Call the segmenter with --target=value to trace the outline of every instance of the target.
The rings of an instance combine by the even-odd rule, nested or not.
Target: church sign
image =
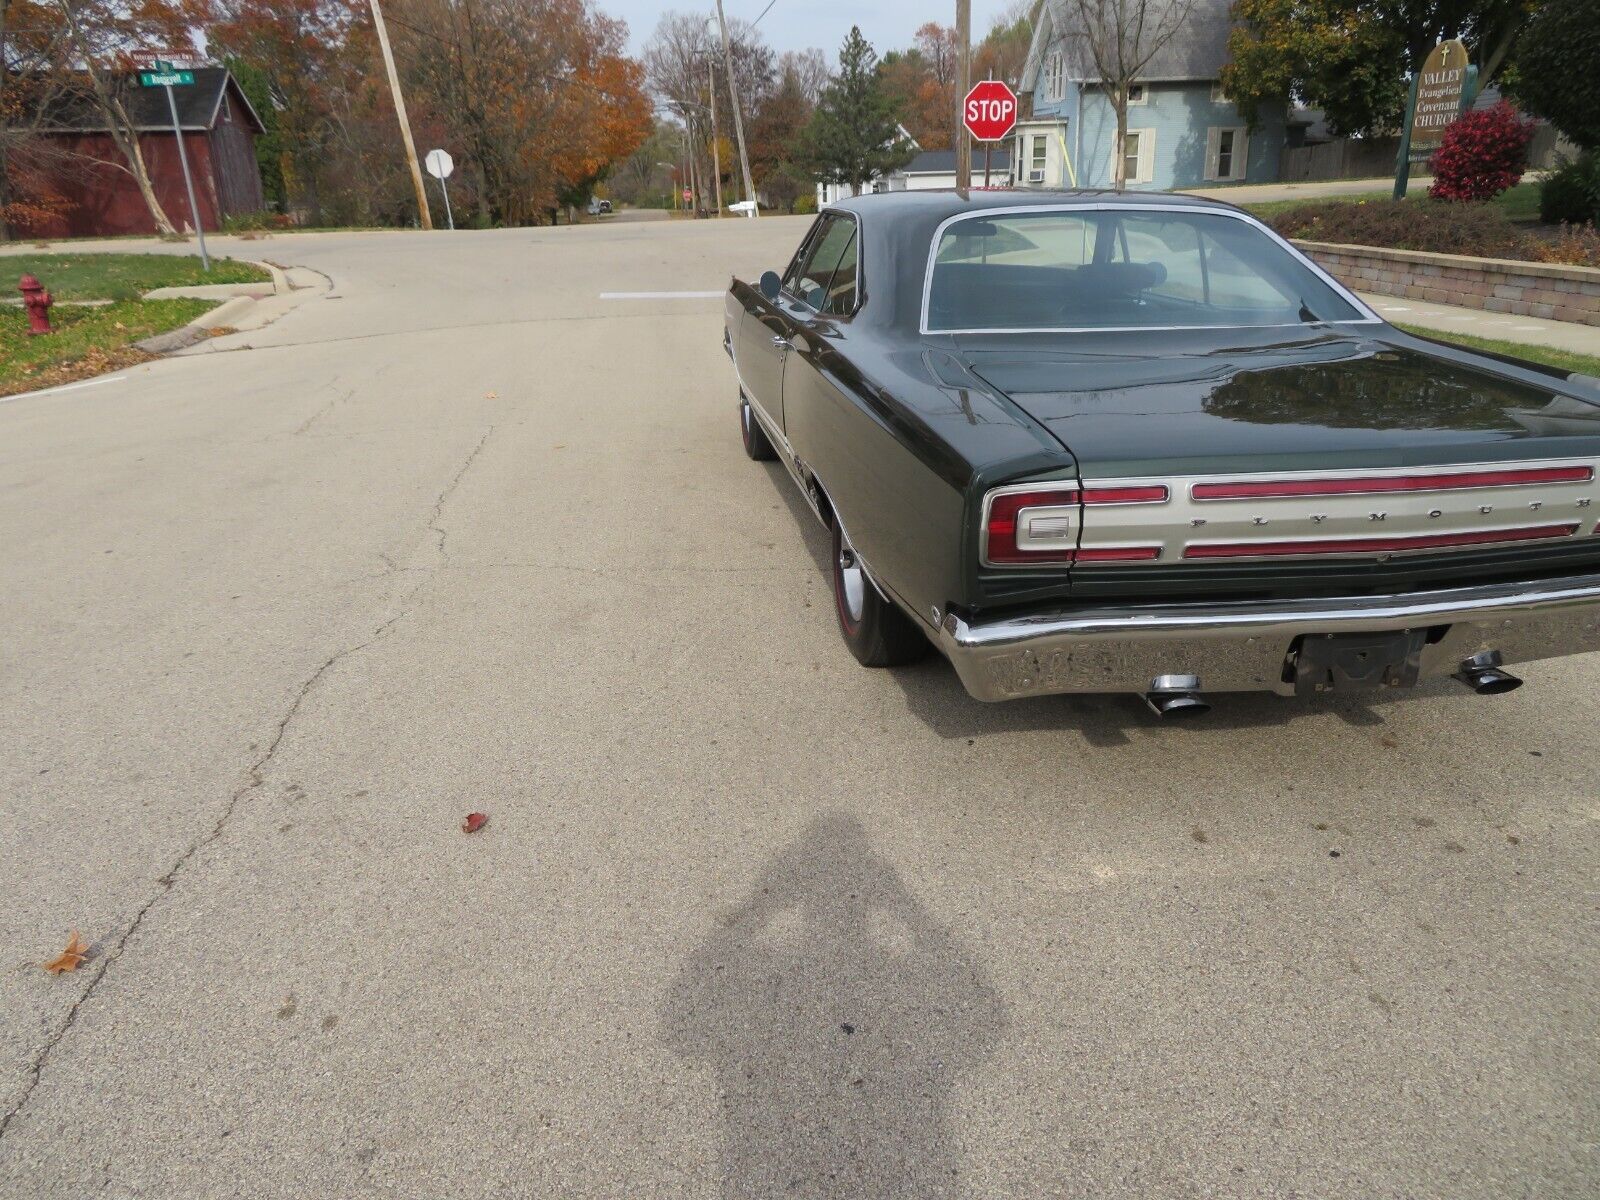
[[[1410,128],[1410,145],[1412,158],[1426,157],[1438,148],[1446,128],[1460,116],[1464,92],[1467,85],[1469,57],[1461,40],[1450,40],[1438,44],[1428,57],[1419,75]]]

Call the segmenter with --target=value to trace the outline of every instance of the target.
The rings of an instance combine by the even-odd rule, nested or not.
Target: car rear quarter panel
[[[1012,404],[981,383],[944,350],[862,328],[843,330],[841,324],[798,339],[785,375],[785,420],[793,450],[819,482],[854,544],[876,576],[914,616],[931,625],[933,608],[973,602],[977,585],[977,512],[985,488],[998,478],[1030,473],[1071,478],[1076,469],[1058,442]]]

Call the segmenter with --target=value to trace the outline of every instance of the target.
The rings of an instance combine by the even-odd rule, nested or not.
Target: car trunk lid
[[[1084,339],[1080,334],[1030,346],[963,344],[971,368],[1054,434],[1076,456],[1085,488],[1162,484],[1168,490],[1162,502],[1083,505],[1080,550],[1119,551],[1125,577],[1133,566],[1242,564],[1271,565],[1336,560],[1386,563],[1399,557],[1566,545],[1595,533],[1596,466],[1600,463],[1600,407],[1517,368],[1496,371],[1399,335],[1381,337],[1308,326],[1305,330],[1161,331]]]

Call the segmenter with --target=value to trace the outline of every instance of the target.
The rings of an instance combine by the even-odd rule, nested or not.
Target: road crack
[[[437,498],[427,526],[437,537],[437,551],[443,564],[447,564],[450,558],[446,549],[447,531],[440,523],[444,507],[476,460],[495,431],[496,426],[490,425],[478,443]]]
[[[74,1027],[81,1012],[152,911],[172,892],[192,860],[220,837],[245,799],[264,785],[273,760],[302,707],[321,681],[342,661],[369,648],[384,637],[411,612],[419,594],[436,575],[436,570],[427,570],[399,604],[396,612],[376,626],[366,638],[329,656],[300,684],[283,715],[278,719],[266,747],[246,769],[244,782],[231,794],[214,823],[182,851],[165,874],[158,879],[156,889],[119,934],[93,959],[93,973],[57,1028],[47,1038],[27,1068],[27,1075],[18,1098],[0,1117],[0,1139],[4,1138],[31,1098],[54,1051]],[[438,537],[437,553],[448,562],[445,550],[446,529],[439,523],[446,504],[496,429],[491,425],[435,500],[426,527]],[[389,556],[379,555],[392,566]]]

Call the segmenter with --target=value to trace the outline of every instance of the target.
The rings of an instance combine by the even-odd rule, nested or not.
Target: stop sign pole
[[[990,152],[993,142],[1006,138],[1016,126],[1018,102],[1015,94],[1005,82],[991,79],[975,84],[963,99],[962,113],[964,130],[973,138],[985,143],[985,188],[990,184]],[[958,175],[958,188],[962,184]]]

